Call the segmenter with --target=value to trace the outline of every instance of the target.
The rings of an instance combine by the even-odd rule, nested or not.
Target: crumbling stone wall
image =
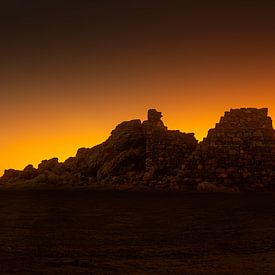
[[[146,136],[146,168],[144,176],[144,181],[157,180],[161,179],[163,182],[164,177],[171,176],[175,176],[184,161],[196,147],[197,141],[194,137],[193,133],[188,134],[182,133],[178,131],[167,130],[162,121],[161,120],[162,114],[154,109],[150,109],[148,112],[148,120],[144,121],[143,124],[144,132]]]
[[[177,172],[186,159],[196,147],[197,143],[196,139],[194,138],[194,134],[186,134],[179,131],[172,131],[170,130],[164,131],[156,131],[147,134],[146,141],[146,177],[152,178],[156,177],[176,175]]]
[[[268,109],[244,108],[239,109],[232,109],[224,115],[214,129],[210,129],[207,136],[199,145],[197,149],[183,166],[180,175],[181,180],[187,184],[193,185],[194,189],[201,183],[209,183],[220,184],[226,186],[235,186],[240,189],[263,189],[274,188],[275,184],[275,136],[271,118],[268,115]]]

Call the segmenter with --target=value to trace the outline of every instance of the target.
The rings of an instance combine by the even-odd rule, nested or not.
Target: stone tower
[[[199,145],[197,149],[188,160],[183,167],[181,177],[192,182],[195,186],[201,182],[207,182],[229,186],[235,185],[240,189],[247,189],[264,188],[266,189],[275,187],[275,133],[272,125],[272,121],[268,114],[268,108],[257,109],[255,108],[243,108],[239,109],[232,109],[228,112],[226,112],[214,129],[210,129],[207,136]]]

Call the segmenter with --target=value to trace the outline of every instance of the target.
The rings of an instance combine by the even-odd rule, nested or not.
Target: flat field
[[[211,193],[146,193],[74,189],[70,190],[0,190],[0,274],[275,274],[275,193],[243,193],[233,194]]]

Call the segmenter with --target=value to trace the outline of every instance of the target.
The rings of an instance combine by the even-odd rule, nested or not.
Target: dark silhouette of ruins
[[[254,108],[242,108],[240,109],[232,109],[224,115],[216,125],[214,129],[210,129],[206,138],[200,143],[196,140],[193,133],[183,133],[176,130],[168,130],[161,119],[162,114],[154,109],[148,110],[148,119],[142,122],[137,119],[120,123],[111,133],[111,136],[103,143],[92,148],[80,148],[75,157],[71,157],[63,163],[59,163],[57,158],[43,161],[36,170],[31,164],[22,171],[7,169],[1,179],[2,184],[13,184],[22,182],[36,184],[56,184],[89,185],[93,184],[110,185],[118,188],[166,190],[175,190],[224,191],[236,191],[275,190],[275,133],[267,108],[258,109]]]

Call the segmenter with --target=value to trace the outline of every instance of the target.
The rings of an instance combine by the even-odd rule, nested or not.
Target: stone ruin
[[[44,161],[36,169],[30,165],[21,171],[11,169],[6,171],[0,182],[4,184],[7,183],[26,182],[38,184],[70,184],[74,185],[107,184],[119,188],[128,188],[132,189],[145,188],[163,190],[233,191],[252,190],[275,190],[275,136],[272,122],[267,109],[244,108],[240,109],[232,109],[224,115],[214,129],[210,129],[206,138],[200,143],[196,140],[193,133],[185,133],[175,130],[168,130],[161,119],[162,114],[154,109],[148,110],[148,119],[142,122],[138,119],[123,122],[116,127],[106,141],[92,148],[80,148],[75,157],[71,157],[62,164],[56,158]]]
[[[197,141],[195,138],[193,133],[183,133],[177,130],[167,130],[160,118],[162,117],[161,113],[153,109],[148,111],[148,120],[143,122],[144,130],[146,137],[146,160],[145,171],[143,179],[145,182],[145,186],[150,181],[150,185],[176,188],[175,179],[179,169],[186,159],[195,149],[197,145]]]
[[[167,127],[166,127],[161,119],[162,117],[162,113],[157,111],[156,109],[149,109],[147,113],[147,120],[146,120],[142,123],[145,132],[149,133],[156,130],[167,130]]]
[[[240,109],[232,109],[228,112],[226,112],[214,129],[210,129],[207,136],[198,146],[183,166],[179,174],[183,180],[183,184],[189,184],[193,189],[216,188],[224,188],[241,190],[270,189],[274,189],[275,185],[275,132],[272,126],[272,121],[268,114],[268,108],[259,109],[253,108],[242,108]]]

